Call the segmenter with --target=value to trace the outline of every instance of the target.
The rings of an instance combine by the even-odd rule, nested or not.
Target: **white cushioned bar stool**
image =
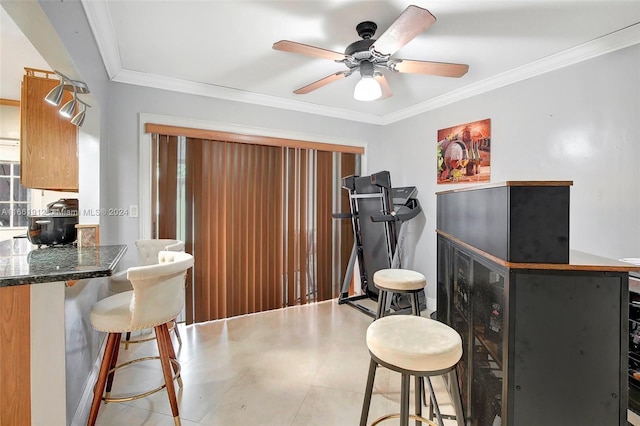
[[[389,306],[389,296],[394,293],[405,294],[410,294],[411,314],[417,316],[421,316],[419,293],[424,290],[426,283],[426,279],[424,275],[416,271],[412,270],[396,268],[377,270],[373,277],[374,284],[379,290],[378,302],[376,318],[377,319],[387,315]],[[424,387],[424,381],[428,387],[432,402],[429,406],[429,419],[432,419],[435,409],[435,415],[441,423],[443,418],[456,418],[451,416],[441,414],[435,398],[435,393],[429,377],[420,377],[416,379],[416,386],[421,386],[423,390],[422,394],[424,406],[427,406],[427,394]]]
[[[456,415],[457,425],[464,425],[460,395],[455,367],[462,355],[462,341],[460,335],[453,329],[445,324],[428,318],[411,315],[389,315],[375,321],[367,328],[366,341],[371,357],[370,365],[361,415],[360,426],[366,426],[370,407],[376,368],[380,365],[401,374],[401,405],[399,414],[386,415],[374,421],[371,426],[376,425],[386,420],[400,417],[400,426],[407,426],[410,418],[416,420],[416,425],[423,423],[436,426],[436,423],[422,417],[422,389],[417,378],[449,374],[450,392]],[[415,415],[409,415],[410,376],[415,376]],[[443,426],[442,418],[438,418],[440,426]],[[431,394],[435,405],[435,394]]]
[[[138,262],[137,266],[146,266],[158,263],[158,253],[161,251],[167,251],[184,252],[185,246],[183,241],[172,239],[145,239],[135,241],[138,257]],[[127,271],[125,270],[112,275],[109,279],[109,294],[116,294],[132,290],[132,285],[127,276]],[[126,333],[125,339],[123,343],[126,349],[128,349],[129,344],[140,343],[152,340],[156,337],[131,339],[130,333]],[[182,345],[181,337],[175,319],[169,329],[173,330],[180,346]]]
[[[411,304],[412,314],[420,316],[419,294],[426,287],[426,279],[424,275],[416,271],[405,269],[382,269],[375,272],[373,276],[374,285],[379,289],[378,301],[376,319],[386,315],[389,296],[394,293],[409,294]]]
[[[93,305],[90,315],[90,320],[94,329],[108,333],[105,349],[97,381],[94,390],[94,396],[87,425],[95,425],[102,399],[108,402],[123,402],[144,397],[166,388],[176,426],[180,424],[176,395],[173,380],[177,379],[181,388],[180,366],[176,358],[169,332],[168,326],[182,310],[185,298],[184,283],[187,270],[193,266],[194,259],[189,253],[161,251],[158,255],[158,264],[128,268],[127,276],[134,290],[107,297]],[[116,370],[126,365],[141,361],[160,358],[165,384],[145,393],[130,397],[117,398],[110,395]],[[139,330],[153,327],[157,337],[159,356],[140,358],[117,366],[119,343],[123,333]]]

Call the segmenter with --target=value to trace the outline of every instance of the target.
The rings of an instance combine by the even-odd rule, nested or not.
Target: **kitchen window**
[[[20,164],[15,162],[0,162],[0,227],[27,227],[27,213],[30,209],[31,205],[31,191],[20,184]]]

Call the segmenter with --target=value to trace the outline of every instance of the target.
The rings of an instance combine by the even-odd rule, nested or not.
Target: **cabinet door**
[[[640,279],[629,277],[629,361],[628,369],[629,381],[629,408],[636,413],[640,413]]]
[[[48,92],[59,84],[59,80],[39,77],[31,73],[24,76],[22,86],[21,113],[21,182],[24,187],[29,188],[60,190],[74,192],[78,192],[78,134],[77,127],[70,123],[70,119],[60,116],[58,107],[47,103],[44,99]],[[61,105],[73,97],[69,92],[65,92]]]
[[[503,423],[503,390],[504,364],[503,360],[504,348],[505,324],[503,320],[506,306],[505,293],[505,272],[474,257],[472,264],[473,281],[472,286],[472,295],[473,305],[472,309],[473,345],[471,355],[472,364],[471,387],[471,410],[473,414],[473,424],[490,426]]]
[[[515,291],[511,299],[517,311],[512,332],[513,338],[512,351],[509,358],[512,362],[509,391],[510,415],[511,425],[526,426],[544,424],[550,426],[581,425],[626,425],[627,396],[628,302],[628,282],[626,274],[614,272],[519,270],[511,288]]]
[[[451,252],[452,254],[452,279],[451,326],[461,335],[463,348],[463,352],[462,357],[457,366],[457,370],[463,408],[465,412],[465,418],[472,418],[473,414],[473,409],[470,403],[470,392],[471,384],[469,378],[471,375],[470,355],[473,345],[473,339],[470,321],[470,316],[472,307],[471,302],[471,257],[467,254],[454,247]]]

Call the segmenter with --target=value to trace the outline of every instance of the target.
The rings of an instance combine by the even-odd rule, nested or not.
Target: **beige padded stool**
[[[404,269],[383,269],[375,272],[373,276],[374,285],[379,289],[377,312],[376,319],[386,316],[386,312],[389,295],[395,293],[410,294],[411,300],[412,314],[420,317],[420,310],[418,293],[426,287],[426,279],[424,275],[416,271]]]
[[[167,251],[184,252],[185,248],[184,242],[173,239],[145,239],[135,241],[138,257],[138,262],[137,266],[146,266],[158,263],[158,253],[161,251]],[[110,295],[126,292],[132,290],[132,285],[127,276],[128,271],[124,270],[114,274],[109,277],[108,286]],[[127,333],[123,344],[127,350],[130,344],[141,343],[155,339],[156,337],[131,339],[130,333]],[[175,333],[179,346],[183,345],[177,324],[175,318],[170,328]]]
[[[464,425],[464,421],[455,368],[462,355],[462,341],[460,335],[453,329],[445,324],[428,318],[410,315],[390,315],[374,321],[367,329],[366,342],[371,356],[371,360],[361,415],[360,426],[366,426],[368,417],[376,369],[379,365],[402,374],[400,413],[383,416],[372,423],[373,426],[388,419],[400,417],[400,426],[407,426],[410,418],[415,419],[418,426],[421,422],[431,425],[437,424],[422,417],[422,389],[418,378],[449,374],[449,383],[453,385],[450,392],[455,409],[458,425]],[[409,406],[410,376],[415,376],[415,415],[409,415]],[[435,395],[431,395],[435,405]],[[442,426],[442,419],[438,420]]]
[[[102,399],[108,402],[123,402],[145,397],[166,387],[176,426],[180,424],[176,395],[173,380],[177,379],[181,388],[180,369],[169,333],[168,326],[183,308],[185,299],[184,282],[187,270],[193,266],[193,258],[189,253],[161,251],[158,255],[158,264],[129,268],[127,276],[133,286],[133,290],[108,297],[94,304],[90,313],[90,321],[94,329],[109,333],[107,339],[89,416],[88,425],[95,425]],[[165,384],[150,391],[136,396],[117,398],[110,395],[115,373],[119,368],[136,362],[160,358]],[[117,366],[120,339],[123,333],[139,330],[153,327],[157,337],[159,356],[140,358]],[[102,396],[106,388],[106,395]]]
[[[411,314],[417,316],[421,316],[419,300],[419,293],[424,290],[426,283],[426,279],[424,275],[416,271],[406,269],[392,268],[375,271],[373,278],[374,284],[379,290],[378,303],[376,317],[377,319],[387,315],[387,305],[389,302],[389,295],[395,293],[406,294],[410,294]],[[425,388],[425,381],[432,399],[432,404],[429,405],[429,419],[433,419],[434,409],[437,418],[441,421],[443,416],[440,412],[435,401],[435,395],[432,384],[429,377],[424,378],[420,377],[418,380],[423,390],[422,394],[424,406],[427,406],[427,394]]]

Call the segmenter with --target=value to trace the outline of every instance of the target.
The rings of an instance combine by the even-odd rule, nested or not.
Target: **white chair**
[[[193,266],[194,261],[190,253],[162,251],[158,255],[158,264],[128,268],[127,277],[132,284],[133,290],[108,297],[93,305],[90,315],[90,321],[94,329],[109,333],[96,385],[92,404],[87,425],[95,425],[101,402],[122,402],[140,398],[166,388],[176,426],[180,424],[176,394],[173,380],[177,379],[181,388],[180,366],[176,358],[169,332],[168,326],[183,308],[185,299],[184,284],[187,270]],[[136,362],[148,360],[149,356],[117,365],[119,342],[123,333],[154,327],[157,338],[159,357],[162,367],[164,378],[164,385],[145,393],[131,397],[115,398],[110,395],[115,373],[119,368]]]
[[[158,253],[161,251],[170,251],[183,252],[185,246],[182,241],[173,239],[147,239],[143,240],[137,240],[135,243],[137,249],[138,259],[137,266],[144,266],[156,264],[158,260]],[[127,270],[112,275],[109,280],[109,287],[110,295],[132,290],[130,281],[127,278]]]
[[[144,266],[157,264],[158,260],[158,253],[161,251],[166,251],[183,252],[185,247],[184,242],[173,239],[147,239],[143,240],[137,240],[135,243],[138,255],[138,262],[137,266]],[[132,286],[127,276],[127,270],[112,275],[109,279],[109,294],[116,294],[132,290]],[[128,349],[129,344],[145,342],[154,339],[154,337],[142,339],[131,340],[130,332],[126,334],[124,344],[126,349]],[[181,338],[175,319],[171,327],[174,332],[180,346],[182,345]]]

